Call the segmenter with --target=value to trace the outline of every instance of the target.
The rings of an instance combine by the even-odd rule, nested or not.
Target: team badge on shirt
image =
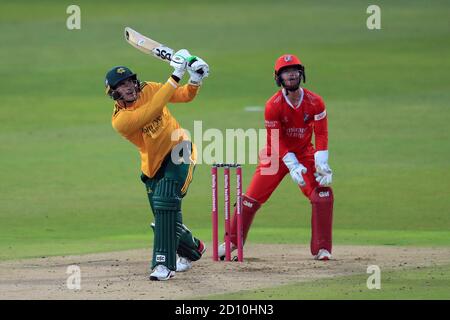
[[[311,120],[311,116],[309,114],[305,113],[304,116],[304,120],[303,118],[304,122],[305,123],[306,123],[310,121]]]

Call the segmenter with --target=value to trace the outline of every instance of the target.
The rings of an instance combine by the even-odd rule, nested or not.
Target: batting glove
[[[171,60],[170,64],[174,69],[173,75],[179,78],[181,80],[186,71],[187,66],[187,62],[188,60],[191,56],[188,50],[184,49],[181,49],[174,54]]]
[[[190,76],[189,83],[195,85],[201,85],[202,80],[207,77],[208,77],[209,73],[209,67],[207,63],[202,59],[198,57],[194,56],[193,55],[188,63],[187,71],[188,70]]]

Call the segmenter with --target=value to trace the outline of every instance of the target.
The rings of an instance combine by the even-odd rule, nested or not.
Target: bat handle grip
[[[198,61],[196,57],[195,56],[189,61],[188,66],[191,66],[194,62]],[[204,70],[202,69],[200,69],[196,71],[198,74],[202,75],[204,74]]]

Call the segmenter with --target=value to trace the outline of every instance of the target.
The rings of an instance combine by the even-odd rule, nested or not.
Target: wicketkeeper
[[[175,54],[170,64],[175,70],[165,84],[153,82],[140,82],[134,72],[123,66],[114,67],[106,75],[106,92],[115,101],[112,122],[114,129],[138,148],[141,160],[141,180],[146,186],[148,197],[155,221],[153,225],[154,237],[151,280],[167,280],[174,276],[176,271],[185,271],[191,268],[191,262],[200,259],[206,248],[202,241],[194,237],[191,232],[183,223],[182,218],[181,203],[192,181],[197,151],[167,107],[167,103],[189,102],[196,97],[203,79],[208,76],[209,66],[205,61],[190,54],[187,50],[183,49]],[[187,70],[190,76],[189,83],[183,86],[178,85]]]
[[[332,181],[332,171],[328,163],[328,140],[327,115],[324,102],[320,96],[300,86],[301,81],[305,82],[305,67],[295,55],[286,54],[276,59],[274,76],[276,83],[281,89],[267,101],[265,109],[265,125],[267,133],[266,156],[260,157],[258,165],[243,199],[242,213],[244,242],[257,210],[266,202],[288,172],[295,183],[309,200],[312,207],[312,218],[311,222],[312,232],[310,246],[311,252],[316,260],[330,260],[332,250],[332,236],[333,192],[329,186]],[[232,249],[236,249],[237,241],[236,237],[237,219],[235,210],[231,223],[231,233]],[[222,259],[225,255],[225,244],[219,246],[219,255]],[[315,138],[315,142],[313,147],[312,140],[313,133]]]

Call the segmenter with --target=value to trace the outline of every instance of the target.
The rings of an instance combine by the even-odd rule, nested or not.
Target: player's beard
[[[283,81],[283,87],[288,91],[296,91],[299,89],[300,85],[301,78],[299,77],[291,78],[286,81]]]

